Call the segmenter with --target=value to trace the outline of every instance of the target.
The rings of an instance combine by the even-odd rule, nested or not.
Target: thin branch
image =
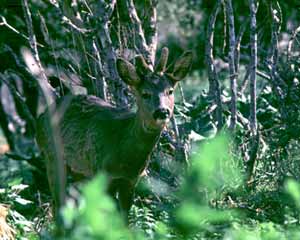
[[[154,66],[154,59],[151,59],[151,53],[148,46],[142,26],[142,23],[139,17],[133,1],[134,0],[121,0],[118,3],[121,5],[119,6],[120,12],[123,16],[126,16],[122,18],[128,21],[125,23],[128,25],[128,29],[129,29],[134,32],[134,38],[135,44],[137,48],[137,52],[143,55],[147,63],[152,67]]]
[[[300,32],[300,26],[298,26],[294,31],[288,43],[287,56],[287,60],[290,61],[292,56],[292,47],[297,36]]]
[[[78,38],[82,40],[82,34],[87,33],[87,32],[96,37],[96,40],[91,40],[91,48],[95,50],[96,48],[100,54],[97,56],[97,68],[105,77],[105,78],[111,82],[112,92],[116,105],[123,106],[127,105],[128,101],[125,92],[126,87],[124,83],[119,77],[116,66],[116,61],[117,57],[113,45],[110,34],[110,28],[109,28],[111,16],[116,6],[117,1],[113,0],[109,3],[104,0],[100,0],[92,2],[83,1],[91,16],[91,22],[96,24],[92,26],[86,26],[80,17],[75,16],[74,12],[71,6],[71,0],[62,0],[63,18],[65,21],[76,33],[80,34]],[[106,93],[103,88],[106,84],[104,83],[105,79],[102,77],[96,79],[96,91],[104,98],[106,98]],[[102,59],[101,63],[98,59]]]
[[[257,30],[256,20],[256,16],[258,5],[255,0],[249,0],[250,16],[250,41],[251,51],[250,68],[249,66],[250,72],[250,116],[249,123],[250,121],[251,138],[250,143],[251,141],[250,153],[249,155],[250,157],[247,163],[248,178],[248,182],[250,181],[254,173],[254,168],[257,156],[257,153],[259,145],[259,139],[257,131],[257,126],[256,107],[257,103],[256,102],[256,82],[257,60],[257,35],[256,28]]]
[[[235,53],[236,39],[235,34],[234,19],[234,15],[232,5],[232,1],[230,0],[225,0],[227,16],[228,21],[229,35],[229,70],[230,78],[231,98],[231,110],[230,129],[234,130],[236,125],[237,119],[237,84],[235,66]]]
[[[209,90],[209,95],[214,95],[217,106],[217,115],[218,127],[219,131],[221,129],[223,125],[222,114],[222,110],[221,91],[220,89],[218,77],[214,63],[213,47],[214,45],[214,35],[216,19],[221,7],[222,0],[218,0],[214,7],[210,16],[206,34],[205,56],[207,67],[208,72]]]
[[[250,71],[250,123],[251,131],[254,137],[257,133],[257,127],[256,108],[256,82],[257,60],[257,42],[256,21],[256,15],[258,6],[256,2],[256,0],[249,0],[250,10],[250,42],[251,50]]]
[[[0,26],[5,26],[9,29],[11,30],[25,39],[29,41],[30,40],[29,37],[19,31],[15,28],[9,24],[8,23],[6,19],[4,18],[6,17],[0,16],[2,21],[1,23],[0,21]],[[37,46],[41,47],[45,47],[44,45],[37,42]]]
[[[271,44],[269,49],[268,58],[268,67],[271,80],[272,88],[272,89],[281,103],[283,98],[279,84],[277,80],[277,75],[278,53],[278,43],[280,28],[281,21],[277,14],[276,15],[277,11],[274,7],[273,4],[269,4],[271,5],[269,6],[272,18],[272,27]],[[285,116],[285,112],[283,111],[283,107],[280,107],[282,115]]]
[[[126,87],[123,81],[119,77],[116,65],[116,61],[117,57],[114,49],[110,34],[109,24],[110,22],[110,15],[113,10],[111,9],[115,7],[116,2],[114,0],[114,4],[107,5],[104,0],[100,0],[102,1],[97,1],[95,6],[92,6],[94,11],[93,13],[95,18],[97,21],[97,36],[100,42],[101,47],[98,45],[98,41],[96,41],[96,47],[100,50],[101,48],[101,55],[103,59],[104,65],[105,70],[109,80],[113,82],[113,91],[117,106],[118,105],[122,105],[124,106],[128,104],[128,100],[125,95],[125,91]],[[112,10],[107,11],[107,8],[109,8]]]
[[[238,89],[238,93],[239,97],[241,97],[246,89],[249,81],[250,71],[251,66],[249,65],[246,70],[246,72],[244,76],[243,80]]]
[[[100,54],[95,41],[93,41],[94,55],[95,53],[96,59],[94,60],[95,66],[96,67],[94,67],[97,74],[96,89],[96,95],[106,101],[107,101],[107,87],[105,79],[103,73],[104,72]]]
[[[82,27],[80,27],[77,25],[70,19],[65,16],[62,16],[62,23],[65,23],[66,24],[76,31],[83,34],[90,33],[92,30],[87,29]]]
[[[241,26],[239,30],[239,34],[238,32],[236,40],[235,58],[235,70],[238,75],[239,69],[240,58],[241,42],[243,37],[246,30],[247,24],[248,26],[248,21],[244,21],[244,22]]]
[[[224,55],[226,50],[227,44],[227,21],[226,8],[225,3],[226,2],[222,1],[223,17],[224,17],[223,26],[223,36],[224,34],[223,41],[223,47],[222,51]]]
[[[60,8],[58,9],[63,11],[61,12],[62,16],[62,21],[71,27],[71,28],[80,33],[86,33],[91,31],[85,25],[81,18],[75,15],[73,10],[72,7],[72,0],[64,0],[59,2],[60,4]]]
[[[271,80],[270,76],[263,72],[259,70],[256,70],[256,74],[262,78],[264,78],[266,80],[270,81]]]
[[[171,118],[171,121],[173,129],[175,134],[176,144],[176,148],[175,159],[179,162],[181,162],[188,163],[188,159],[187,152],[184,145],[181,140],[180,135],[178,128],[178,126],[174,114]]]
[[[178,85],[179,90],[181,99],[183,106],[186,106],[186,100],[184,94],[184,93],[181,82],[179,82]]]
[[[146,15],[143,20],[143,27],[146,40],[148,46],[148,50],[150,55],[150,60],[152,64],[153,66],[155,62],[155,56],[157,48],[157,36],[158,32],[157,27],[157,11],[156,7],[157,5],[157,1],[155,0],[146,0],[145,3],[144,10]]]
[[[38,50],[36,38],[33,28],[31,14],[27,0],[22,0],[22,5],[26,22],[29,38],[29,42],[31,50],[31,52],[33,55],[36,64],[38,68],[38,72],[34,73],[37,75],[37,79],[42,82],[39,84],[43,92],[48,105],[53,102],[56,97],[56,93],[48,81],[47,77],[44,70],[40,60]]]
[[[0,74],[0,78],[3,83],[7,86],[11,93],[14,99],[16,107],[17,106],[21,106],[16,108],[19,110],[18,113],[22,119],[23,118],[25,119],[28,126],[29,127],[25,130],[28,130],[31,137],[33,137],[36,130],[35,120],[30,111],[28,107],[25,102],[25,100],[15,87],[11,84],[11,82],[6,79],[3,74]]]

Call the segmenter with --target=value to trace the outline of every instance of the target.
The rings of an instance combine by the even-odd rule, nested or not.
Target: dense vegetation
[[[300,6],[297,0],[256,0],[242,1],[220,0],[211,1],[197,0],[169,0],[165,1],[145,0],[89,1],[81,0],[0,0],[0,126],[0,239],[56,239],[54,223],[51,212],[51,198],[48,187],[44,162],[35,141],[35,124],[38,114],[42,112],[53,98],[57,99],[67,94],[90,94],[98,96],[115,105],[134,107],[134,98],[117,76],[114,65],[117,56],[132,58],[137,54],[143,54],[149,64],[154,62],[156,52],[166,45],[170,50],[170,62],[188,48],[194,52],[194,63],[189,75],[179,87],[176,93],[175,117],[169,127],[163,133],[161,140],[151,157],[151,161],[147,174],[139,183],[131,211],[129,229],[124,223],[111,199],[105,194],[106,178],[102,173],[90,182],[68,188],[69,199],[62,211],[64,219],[65,239],[300,239],[300,151],[299,146],[300,118]]]

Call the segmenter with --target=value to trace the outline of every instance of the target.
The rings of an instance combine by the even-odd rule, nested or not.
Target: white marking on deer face
[[[145,77],[142,82],[140,86],[136,88],[136,94],[138,108],[144,123],[143,124],[146,129],[161,130],[169,121],[173,113],[174,103],[174,83],[165,76],[157,76],[156,74],[152,74]]]

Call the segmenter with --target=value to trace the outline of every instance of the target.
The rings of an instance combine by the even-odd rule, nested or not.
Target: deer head
[[[132,90],[136,98],[138,109],[137,113],[142,122],[143,130],[150,131],[160,131],[165,126],[172,116],[174,107],[174,90],[178,82],[186,76],[192,64],[192,52],[186,52],[176,61],[174,65],[167,67],[168,57],[169,53],[167,48],[163,48],[160,59],[156,64],[154,68],[146,63],[142,56],[137,56],[135,60],[135,66],[126,60],[121,58],[117,59],[117,66],[119,74],[122,79]]]

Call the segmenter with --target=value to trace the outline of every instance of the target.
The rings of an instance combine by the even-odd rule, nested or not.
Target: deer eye
[[[147,92],[143,92],[142,94],[142,98],[145,99],[150,99],[151,97],[151,93]]]
[[[172,95],[174,93],[174,89],[173,88],[168,90],[168,95]]]

